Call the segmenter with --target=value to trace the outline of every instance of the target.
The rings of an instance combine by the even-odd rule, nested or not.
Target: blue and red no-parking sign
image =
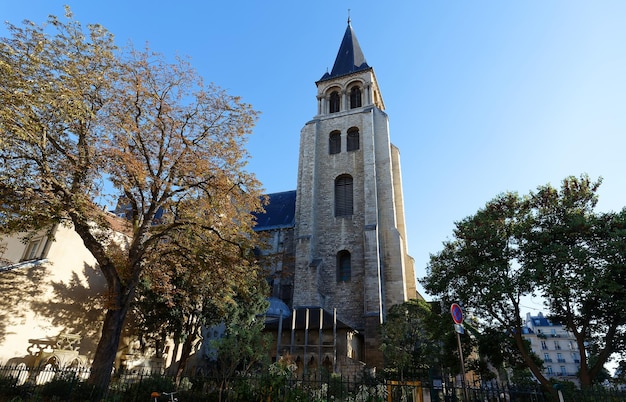
[[[456,324],[462,324],[463,320],[463,313],[461,308],[457,303],[453,303],[451,306],[450,310],[453,320]]]

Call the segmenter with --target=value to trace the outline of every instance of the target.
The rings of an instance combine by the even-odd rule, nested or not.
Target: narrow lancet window
[[[351,256],[349,252],[345,250],[341,250],[337,255],[337,282],[348,282],[351,278]]]
[[[333,91],[330,95],[329,104],[329,113],[335,113],[340,111],[340,97],[338,92],[337,91]]]

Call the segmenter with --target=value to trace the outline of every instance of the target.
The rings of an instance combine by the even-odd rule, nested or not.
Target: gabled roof
[[[256,217],[257,224],[254,228],[255,231],[260,231],[278,229],[293,227],[295,224],[295,214],[296,190],[269,194],[266,194],[270,202],[264,207],[265,211],[264,213],[256,213],[252,214]]]
[[[370,68],[366,61],[355,34],[352,28],[349,19],[348,24],[334,64],[331,72],[324,74],[320,81],[328,80],[337,77],[353,73],[359,71],[366,70]]]

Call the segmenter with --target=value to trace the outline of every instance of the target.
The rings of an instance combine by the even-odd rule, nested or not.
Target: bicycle
[[[154,402],[158,402],[158,398],[162,395],[169,397],[168,401],[171,402],[176,402],[179,400],[173,396],[179,391],[173,391],[168,393],[166,392],[162,392],[160,393],[155,391],[151,393],[151,398],[154,398]]]

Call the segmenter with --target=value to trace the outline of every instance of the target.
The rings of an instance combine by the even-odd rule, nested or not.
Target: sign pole
[[[466,385],[466,376],[465,369],[464,360],[461,342],[460,338],[460,334],[464,332],[463,325],[462,327],[463,319],[463,315],[461,307],[457,304],[453,303],[450,310],[453,320],[455,323],[455,330],[456,334],[462,374],[461,381],[463,392],[463,396],[465,401],[469,401],[468,397]]]
[[[456,333],[459,352],[461,367],[462,374],[461,383],[463,390],[463,394],[466,401],[468,400],[466,385],[465,380],[465,370],[463,354],[461,345],[460,336],[459,332],[457,331]]]

